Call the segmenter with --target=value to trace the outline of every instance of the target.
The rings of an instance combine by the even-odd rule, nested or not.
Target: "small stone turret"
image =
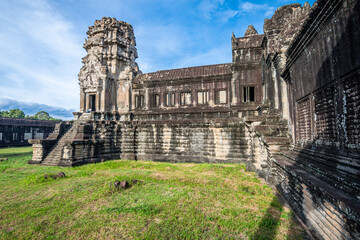
[[[253,35],[257,35],[258,33],[254,26],[253,25],[249,25],[248,28],[245,33],[245,37],[248,36]]]
[[[92,112],[96,112],[104,114],[117,112],[118,113],[129,113],[130,105],[131,82],[140,71],[136,62],[137,54],[135,39],[132,26],[126,22],[118,21],[114,18],[104,18],[100,20],[96,20],[93,27],[92,25],[87,32],[87,38],[84,44],[87,54],[82,60],[83,64],[79,74],[80,96],[80,112],[83,113],[91,109]]]

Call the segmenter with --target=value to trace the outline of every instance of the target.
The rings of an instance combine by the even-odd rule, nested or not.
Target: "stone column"
[[[81,90],[80,97],[80,112],[85,112],[86,110],[86,108],[85,103],[86,105],[85,93],[82,91]]]

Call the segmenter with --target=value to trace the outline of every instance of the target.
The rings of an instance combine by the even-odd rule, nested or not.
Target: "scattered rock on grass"
[[[46,179],[50,178],[50,177],[54,179],[60,178],[64,178],[66,176],[64,172],[60,172],[55,175],[51,174],[52,175],[48,174],[45,174],[44,177]]]
[[[59,172],[56,176],[56,178],[62,178],[66,176],[64,172]]]
[[[127,181],[121,181],[120,184],[121,187],[125,189],[129,187],[129,182]]]
[[[120,185],[120,181],[116,181],[118,180],[114,181],[114,185],[115,189],[119,190]]]
[[[125,189],[126,189],[138,183],[138,180],[131,180],[131,184],[130,185],[129,181],[121,181],[115,180],[117,181],[112,182],[111,181],[109,185],[111,190],[113,190],[113,188],[116,190],[120,190],[120,188]]]

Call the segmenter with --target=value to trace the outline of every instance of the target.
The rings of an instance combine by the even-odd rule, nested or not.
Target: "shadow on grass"
[[[272,200],[266,213],[259,224],[257,229],[255,233],[249,238],[254,240],[261,239],[267,240],[276,239],[277,232],[280,221],[280,218],[283,211],[283,207],[279,201],[278,196],[274,196]]]

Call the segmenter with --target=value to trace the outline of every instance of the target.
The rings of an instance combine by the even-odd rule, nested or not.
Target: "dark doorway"
[[[89,107],[91,110],[92,111],[96,111],[96,95],[90,95],[89,98]]]

